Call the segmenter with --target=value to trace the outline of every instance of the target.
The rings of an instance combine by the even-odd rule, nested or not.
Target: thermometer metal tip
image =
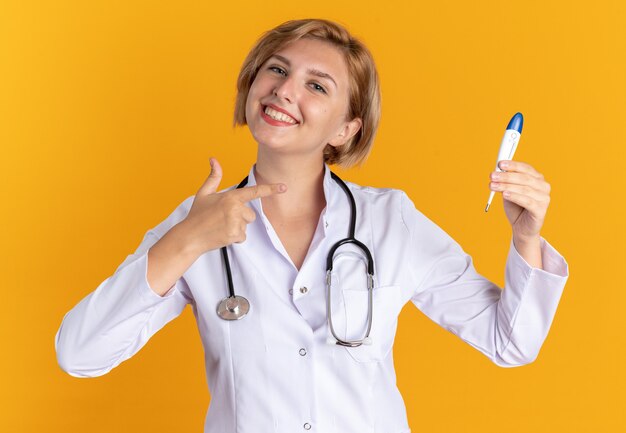
[[[485,210],[486,213],[489,210],[492,200],[495,194],[495,191],[491,191],[486,207]]]

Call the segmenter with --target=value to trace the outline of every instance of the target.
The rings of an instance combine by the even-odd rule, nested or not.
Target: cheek
[[[246,119],[249,117],[250,113],[250,94],[248,94],[248,97],[246,101],[245,108],[245,113]]]
[[[333,130],[339,126],[342,122],[343,117],[344,118],[342,110],[339,109],[339,107],[330,107],[327,105],[320,105],[315,108],[314,114],[316,117],[318,123],[322,124],[324,130]]]
[[[332,122],[333,114],[333,110],[325,104],[321,103],[314,98],[310,98],[302,101],[301,108],[304,116],[314,120],[317,123],[328,124],[326,123]]]
[[[250,89],[246,100],[245,110],[246,118],[248,119],[252,117],[250,116],[253,116],[254,111],[258,105],[258,99],[256,90],[254,86],[254,84]]]

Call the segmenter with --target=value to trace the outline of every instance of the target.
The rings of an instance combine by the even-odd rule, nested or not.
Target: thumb
[[[221,180],[222,176],[222,169],[218,161],[214,158],[210,158],[211,172],[210,174],[198,191],[196,195],[207,195],[212,194],[216,192]]]

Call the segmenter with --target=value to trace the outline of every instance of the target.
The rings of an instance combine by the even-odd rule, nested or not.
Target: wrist
[[[199,257],[201,254],[194,242],[194,238],[187,226],[183,220],[172,227],[165,236],[171,236],[176,244],[178,253],[187,256]]]
[[[541,269],[543,268],[541,248],[541,238],[539,235],[530,237],[518,236],[514,234],[513,237],[513,241],[514,247],[518,253],[530,266]]]
[[[538,233],[535,235],[523,235],[513,232],[512,236],[515,243],[518,244],[529,244],[527,245],[539,244],[541,239],[541,235]]]

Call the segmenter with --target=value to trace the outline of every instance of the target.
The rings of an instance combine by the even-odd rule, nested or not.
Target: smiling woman
[[[324,147],[324,163],[337,164],[347,168],[365,161],[371,149],[380,119],[381,101],[378,76],[373,58],[370,52],[362,42],[351,36],[347,30],[338,24],[327,20],[296,20],[287,22],[265,33],[251,50],[243,64],[237,82],[237,94],[234,119],[234,125],[247,125],[251,115],[248,111],[249,93],[258,74],[265,75],[269,72],[277,74],[285,79],[294,73],[299,74],[300,84],[341,104],[347,102],[345,110],[340,113],[338,118],[345,121],[360,119],[360,127],[349,137],[344,133],[343,141],[338,141],[344,146],[337,146],[330,143]],[[302,64],[304,56],[300,49],[307,50],[307,56],[312,55],[317,57],[311,64]],[[279,107],[268,104],[274,109],[290,115]]]
[[[398,189],[366,187],[343,181],[330,170],[330,163],[347,167],[363,162],[370,151],[381,111],[378,77],[371,53],[341,25],[323,20],[289,21],[266,33],[251,50],[239,74],[234,124],[247,125],[258,147],[257,160],[242,183],[218,192],[223,168],[212,158],[210,175],[194,195],[183,201],[166,220],[148,231],[139,247],[95,291],[88,295],[65,316],[55,340],[59,365],[76,377],[102,376],[139,351],[158,330],[179,315],[187,304],[192,304],[203,344],[211,401],[205,424],[205,433],[293,432],[300,431],[409,433],[404,402],[396,385],[392,348],[400,311],[409,301],[430,318],[504,368],[532,363],[546,338],[569,272],[564,258],[539,234],[549,189],[542,176],[528,164],[512,161],[498,191],[531,191],[527,196],[504,202],[514,230],[505,272],[507,285],[504,291],[477,273],[470,256],[444,231],[418,211],[407,194]],[[523,255],[529,251],[543,258],[543,266],[532,267]]]
[[[351,149],[348,143],[359,130],[362,122],[360,117],[350,117],[349,100],[349,75],[341,52],[332,45],[322,41],[304,38],[290,43],[262,64],[247,94],[246,107],[246,121],[249,128],[259,146],[259,157],[262,158],[270,146],[274,152],[280,148],[283,153],[290,154],[309,155],[317,160],[318,154],[326,152],[326,160],[331,153],[344,156],[347,160]],[[312,74],[311,64],[315,67],[324,77]],[[358,149],[356,143],[351,150]]]

